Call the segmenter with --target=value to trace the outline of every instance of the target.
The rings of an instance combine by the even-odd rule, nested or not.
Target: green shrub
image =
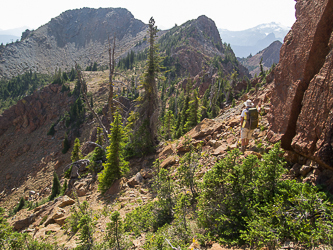
[[[198,221],[200,226],[205,229],[207,237],[231,244],[248,244],[255,249],[265,246],[273,250],[287,239],[312,248],[320,244],[331,244],[333,240],[332,205],[328,200],[327,196],[316,188],[310,185],[287,180],[282,180],[282,176],[285,172],[284,165],[285,164],[279,144],[275,144],[268,154],[264,154],[260,162],[255,155],[250,155],[242,161],[239,156],[239,151],[235,150],[231,152],[214,166],[204,177],[198,205]]]
[[[64,195],[68,187],[68,182],[65,178],[60,194],[60,195]]]
[[[55,247],[50,244],[46,243],[42,243],[35,240],[29,235],[25,233],[22,233],[14,232],[12,227],[9,224],[4,216],[4,209],[0,207],[0,249],[4,249],[7,250],[7,249],[16,250],[28,249],[28,250],[32,249],[37,250],[47,250],[56,249]]]
[[[22,197],[21,197],[18,204],[9,212],[9,216],[13,216],[14,215],[19,211],[25,207],[26,203],[25,199]]]
[[[71,165],[64,173],[64,178],[65,178],[69,179],[70,177],[71,172],[72,170],[72,166],[74,165]]]
[[[180,164],[177,170],[177,175],[179,179],[180,183],[180,185],[190,189],[192,196],[192,200],[196,198],[198,194],[198,188],[197,181],[195,177],[195,175],[197,171],[200,167],[199,161],[201,148],[199,147],[196,148],[190,143],[189,138],[185,138],[185,142],[184,146],[190,148],[190,151],[186,153],[185,154],[180,160]]]
[[[56,124],[54,123],[53,122],[47,134],[48,135],[54,136],[55,132],[55,129],[54,128]]]
[[[16,212],[20,211],[25,205],[25,200],[22,196],[17,207],[16,208]]]
[[[74,142],[73,149],[71,154],[71,158],[72,162],[73,163],[81,159],[82,157],[80,146],[80,142],[79,138],[76,138]]]
[[[53,182],[51,194],[49,197],[49,200],[53,200],[56,197],[61,193],[61,187],[60,182],[58,176],[56,172],[54,172],[53,175]]]
[[[96,113],[99,115],[103,115],[103,107],[98,107]]]
[[[70,91],[70,86],[64,83],[62,85],[61,92],[65,92]]]
[[[137,235],[140,235],[142,231],[143,232],[147,232],[153,230],[153,228],[156,228],[156,217],[154,212],[155,208],[155,203],[151,202],[144,205],[137,207],[132,211],[126,214],[126,217],[124,221],[124,227],[125,231],[129,232],[133,232]]]
[[[79,249],[91,249],[93,245],[94,240],[93,237],[94,228],[96,223],[93,219],[93,215],[91,210],[87,201],[85,201],[81,204],[79,204],[71,208],[71,213],[70,217],[66,220],[67,224],[66,225],[73,235],[77,233],[79,233]]]
[[[63,143],[63,148],[62,153],[65,154],[67,153],[70,147],[70,143],[69,143],[67,134],[66,132],[65,137]]]

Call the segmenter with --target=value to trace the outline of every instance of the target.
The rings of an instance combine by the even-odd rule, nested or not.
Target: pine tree
[[[187,120],[184,126],[184,129],[185,133],[197,125],[200,120],[199,104],[199,100],[197,92],[197,90],[194,90],[193,96],[191,101],[189,103],[189,107],[187,111],[186,109],[187,119]]]
[[[97,71],[97,62],[94,62],[93,66],[92,67],[92,71]]]
[[[168,170],[161,168],[158,174],[158,185],[157,196],[158,200],[157,204],[158,210],[158,224],[163,225],[166,223],[170,223],[171,222],[173,218],[174,196],[174,185],[172,179],[169,175]]]
[[[142,120],[144,124],[147,124],[147,128],[149,136],[148,140],[150,145],[153,146],[155,145],[155,138],[157,134],[157,128],[158,110],[159,106],[158,101],[158,97],[156,83],[157,74],[160,69],[160,58],[158,54],[158,48],[155,44],[155,40],[157,32],[157,27],[155,26],[155,22],[152,17],[149,22],[149,49],[147,63],[147,67],[144,74],[143,86],[145,90],[141,107],[141,111],[143,111],[138,113],[144,114]]]
[[[103,160],[105,156],[105,152],[101,147],[97,146],[94,150],[91,159],[91,163],[89,167],[88,165],[89,170],[93,175],[93,176],[94,181],[97,174],[99,171],[101,165],[101,161]],[[102,133],[103,133],[102,129],[99,127],[97,127],[97,137],[96,144],[103,146],[103,137]]]
[[[263,58],[261,57],[259,65],[260,69],[259,77],[261,78],[265,77],[265,72],[263,68],[263,63],[262,65]]]
[[[107,233],[105,239],[106,240],[109,247],[113,249],[115,249],[111,247],[116,247],[116,249],[123,249],[121,248],[120,247],[121,244],[120,244],[123,231],[123,222],[119,212],[117,211],[116,211],[112,213],[110,217],[110,223],[107,223]]]
[[[66,81],[68,81],[68,76],[66,72],[63,72],[63,79]]]
[[[15,212],[17,212],[21,210],[25,205],[25,200],[22,196],[21,198],[18,205],[15,209]]]
[[[181,124],[182,118],[181,114],[182,113],[178,114],[176,121],[175,131],[174,138],[179,138],[182,134],[183,130]]]
[[[102,160],[105,156],[105,151],[101,148],[97,146],[94,150],[93,153],[92,160],[94,161],[98,161]],[[101,145],[102,147],[103,143],[103,138],[102,134],[103,132],[101,128],[99,127],[97,127],[97,137],[96,144]]]
[[[62,152],[63,154],[67,153],[68,149],[69,151],[70,145],[68,139],[67,133],[65,133],[65,137],[63,143],[63,148]]]
[[[122,118],[118,111],[114,115],[114,120],[111,126],[111,130],[109,136],[110,140],[110,144],[107,148],[107,160],[104,165],[103,163],[104,169],[98,176],[99,183],[98,188],[103,193],[112,185],[114,181],[124,175],[128,170],[128,162],[124,158],[124,152],[125,140],[126,140],[124,128],[122,126]]]
[[[181,136],[183,133],[185,124],[186,124],[188,118],[188,114],[187,111],[189,107],[190,97],[188,93],[185,97],[183,106],[182,110],[180,114],[181,118],[181,122],[180,127],[182,131],[182,132]]]
[[[60,195],[64,195],[68,187],[68,182],[65,178],[64,183],[61,190]]]
[[[177,202],[174,209],[175,211],[175,219],[177,223],[180,227],[182,230],[178,233],[182,233],[183,229],[186,233],[188,229],[188,223],[186,219],[186,217],[188,214],[190,207],[190,199],[188,194],[180,193],[178,196]],[[183,237],[186,235],[182,235]]]
[[[77,138],[76,137],[74,144],[71,157],[72,162],[75,162],[81,159],[82,157],[80,146],[80,140]]]
[[[172,139],[174,131],[174,116],[172,111],[170,110],[169,110],[165,113],[164,120],[164,131],[165,139],[167,140]]]
[[[54,172],[53,175],[54,178],[53,179],[52,191],[50,197],[49,195],[49,200],[53,200],[56,197],[61,193],[61,187],[60,182],[58,176],[56,172]]]

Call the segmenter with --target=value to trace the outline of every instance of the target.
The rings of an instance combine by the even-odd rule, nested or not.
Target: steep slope
[[[70,97],[68,92],[63,92],[61,85],[52,84],[40,90],[34,92],[33,95],[26,97],[0,115],[0,173],[0,202],[2,207],[10,207],[14,205],[20,197],[25,196],[28,190],[35,190],[42,197],[48,196],[52,182],[52,175],[55,170],[59,176],[63,176],[63,170],[66,165],[70,163],[70,152],[63,154],[62,152],[65,135],[68,132],[68,139],[72,145],[76,136],[70,126],[66,125],[65,116],[70,112],[71,106],[75,99],[72,95]],[[96,109],[103,107],[107,97],[108,71],[101,72],[85,72],[85,78],[88,83],[88,91],[94,94],[94,104]],[[92,131],[97,125],[96,121],[92,119],[86,111],[83,125],[79,127],[79,137],[82,142],[90,140],[95,141]],[[52,124],[56,124],[54,135],[47,135]]]
[[[91,63],[96,62],[101,65],[107,65],[107,59],[108,37],[116,36],[117,40],[117,45],[116,56],[119,56],[131,48],[146,35],[145,31],[147,26],[142,22],[134,18],[130,12],[122,8],[104,8],[96,9],[84,8],[82,9],[70,10],[63,13],[38,29],[29,33],[25,33],[25,38],[19,42],[5,46],[0,52],[0,77],[9,77],[23,73],[29,69],[41,73],[52,73],[58,68],[65,70],[70,70],[75,61],[84,67]]]
[[[333,168],[333,124],[332,109],[333,101],[332,97],[333,85],[332,77],[333,73],[333,49],[333,14],[333,0],[327,0],[320,2],[297,1],[296,8],[296,14],[297,20],[286,37],[280,52],[280,62],[275,72],[275,84],[274,93],[272,96],[272,112],[270,121],[271,125],[269,134],[271,142],[281,141],[284,148],[289,150],[293,150],[302,155],[315,160],[326,167]]]
[[[55,85],[50,85],[36,92],[32,95],[26,97],[4,112],[0,117],[0,139],[1,143],[0,154],[1,164],[0,169],[1,173],[0,180],[0,190],[9,197],[11,193],[16,192],[28,181],[33,179],[35,184],[30,183],[29,189],[35,188],[40,190],[50,183],[45,183],[51,176],[52,172],[57,169],[56,164],[63,161],[64,157],[61,154],[62,142],[64,134],[64,130],[55,137],[47,136],[47,132],[52,123],[69,110],[70,105],[73,101],[73,98],[68,97],[67,93],[61,91],[61,86]]]
[[[279,61],[280,51],[282,44],[280,41],[276,41],[272,43],[268,46],[268,47],[259,52],[255,55],[251,57],[243,58],[238,58],[238,59],[242,64],[244,66],[249,70],[252,77],[256,76],[255,75],[255,74],[259,75],[260,71],[260,66],[259,66],[261,58],[262,58],[262,62],[263,68],[265,71],[269,69],[273,64],[278,64]]]

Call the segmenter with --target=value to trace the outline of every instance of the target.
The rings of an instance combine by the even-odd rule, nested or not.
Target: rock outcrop
[[[79,64],[84,67],[96,62],[100,65],[107,65],[108,61],[107,46],[108,48],[108,37],[116,36],[116,57],[126,53],[138,42],[141,41],[146,34],[147,25],[133,17],[131,13],[125,9],[121,8],[101,8],[97,9],[83,8],[84,9],[69,10],[54,18],[48,23],[24,36],[26,38],[17,43],[9,44],[0,52],[0,77],[10,77],[21,74],[30,69],[33,71],[41,73],[53,73],[55,69],[70,70],[74,65],[75,60]]]
[[[296,4],[296,21],[291,30],[286,37],[280,52],[280,62],[275,72],[275,85],[271,101],[272,107],[269,137],[272,142],[276,142],[281,140],[282,147],[288,150],[292,150],[306,157],[316,161],[322,165],[333,169],[333,93],[333,36],[332,32],[333,28],[333,0],[315,1],[308,1],[298,0]]]
[[[69,206],[74,205],[75,201],[67,196],[61,196],[53,201],[51,201],[44,205],[34,209],[34,213],[23,219],[19,220],[13,222],[13,226],[16,231],[19,231],[30,226],[33,222],[36,226],[38,225],[42,225],[46,226],[50,224],[58,224],[61,226],[63,225],[65,220],[68,216],[69,212]]]
[[[0,136],[4,134],[9,127],[15,127],[15,131],[23,130],[24,132],[28,134],[34,131],[48,121],[49,122],[60,116],[63,112],[63,110],[70,106],[73,99],[68,97],[67,93],[61,91],[61,85],[49,85],[42,89],[43,90],[36,91],[31,95],[24,98],[17,103],[17,104],[6,110],[0,116]]]
[[[0,177],[0,190],[6,192],[6,194],[12,193],[28,179],[30,175],[34,175],[41,169],[49,168],[53,172],[55,168],[60,172],[59,166],[64,160],[62,155],[56,155],[61,152],[63,137],[65,132],[65,128],[60,131],[54,136],[48,136],[47,133],[52,123],[56,122],[70,107],[74,100],[73,96],[69,97],[67,92],[61,92],[61,85],[51,84],[18,101],[17,104],[6,110],[0,116],[0,172],[2,173]],[[34,188],[42,188],[38,183]]]

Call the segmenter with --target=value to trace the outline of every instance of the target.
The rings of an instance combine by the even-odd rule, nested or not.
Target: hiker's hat
[[[249,98],[248,100],[244,102],[244,104],[246,107],[250,107],[254,106],[254,102],[253,104],[252,102]]]

